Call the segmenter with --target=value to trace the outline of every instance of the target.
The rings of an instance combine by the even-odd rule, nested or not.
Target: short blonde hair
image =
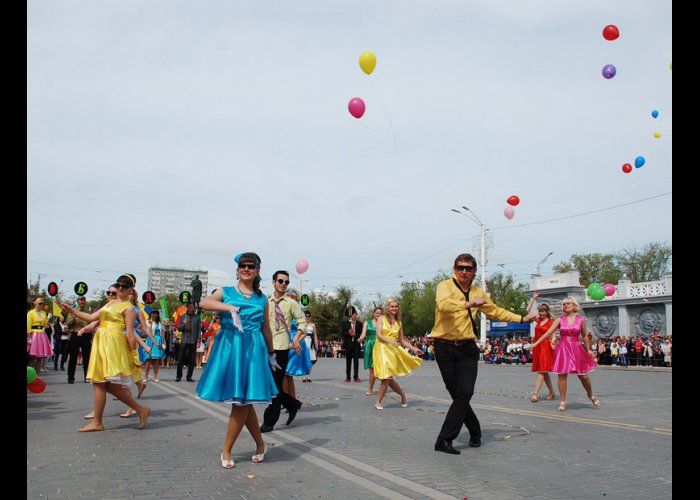
[[[569,297],[564,298],[562,302],[562,307],[565,302],[570,302],[574,307],[574,312],[578,312],[580,310],[580,306],[577,300],[573,297],[569,296]]]

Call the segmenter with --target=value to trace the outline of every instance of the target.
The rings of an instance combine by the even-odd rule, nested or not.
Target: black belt
[[[30,329],[42,329],[45,328],[41,325],[38,325],[38,324],[36,325],[31,325]]]
[[[450,345],[459,346],[464,345],[470,343],[475,343],[475,339],[457,340],[448,340],[440,338],[437,338],[433,337],[433,341]]]

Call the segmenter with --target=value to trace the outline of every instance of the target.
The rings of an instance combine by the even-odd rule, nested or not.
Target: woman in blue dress
[[[293,397],[296,397],[295,387],[293,377],[298,376],[307,377],[310,373],[312,364],[309,349],[305,339],[306,335],[305,331],[299,332],[296,319],[293,319],[289,335],[290,346],[296,341],[300,345],[301,349],[298,355],[294,349],[289,349],[288,361],[285,372],[285,381],[284,390]],[[300,300],[300,296],[296,289],[289,289],[286,294],[298,302]]]
[[[266,451],[257,416],[252,404],[270,404],[277,391],[271,370],[281,369],[277,363],[272,341],[272,333],[269,322],[267,298],[260,289],[260,258],[254,252],[247,252],[240,255],[237,268],[238,285],[219,289],[201,301],[200,306],[203,310],[220,312],[221,328],[217,334],[210,356],[197,385],[196,392],[200,398],[211,401],[228,403],[232,405],[226,436],[220,456],[222,467],[229,469],[234,467],[235,463],[231,455],[231,450],[244,426],[248,429],[256,444],[256,451],[252,458],[253,464],[264,461]]]
[[[163,328],[161,327],[160,312],[157,310],[152,310],[150,316],[150,320],[148,324],[152,332],[155,342],[152,341],[150,337],[145,340],[146,344],[151,350],[150,354],[146,354],[145,371],[143,378],[147,382],[151,364],[154,370],[153,379],[154,382],[159,382],[158,375],[160,362],[165,358],[165,343],[163,333]]]

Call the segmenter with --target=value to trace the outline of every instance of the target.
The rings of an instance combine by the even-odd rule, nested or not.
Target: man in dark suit
[[[349,312],[351,312],[350,319],[343,323],[341,332],[346,361],[346,377],[344,382],[350,382],[351,366],[351,362],[353,363],[354,373],[354,382],[362,382],[358,376],[360,349],[360,345],[358,341],[362,331],[363,323],[357,320],[357,312],[354,307],[350,306]]]

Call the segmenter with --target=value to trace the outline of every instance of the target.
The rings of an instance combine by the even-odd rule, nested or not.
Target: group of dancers
[[[309,377],[312,353],[319,344],[309,311],[303,313],[296,293],[288,293],[289,275],[288,271],[276,271],[273,276],[274,293],[267,298],[260,289],[261,259],[255,252],[245,252],[238,257],[236,273],[238,284],[220,288],[200,302],[201,309],[217,312],[220,325],[195,391],[199,398],[232,405],[226,433],[220,454],[221,467],[229,469],[235,466],[231,451],[244,426],[257,445],[250,461],[257,463],[264,462],[267,450],[261,433],[273,431],[283,405],[288,411],[287,425],[291,424],[302,404],[295,396],[292,376]],[[473,316],[483,311],[487,317],[502,321],[529,322],[535,320],[535,314],[518,315],[495,305],[482,289],[472,284],[476,271],[476,260],[469,254],[459,254],[455,260],[452,277],[439,283],[436,290],[435,325],[431,333],[435,346],[435,355],[443,380],[452,400],[435,445],[435,450],[453,454],[461,453],[453,444],[464,424],[470,434],[469,447],[481,446],[480,424],[470,404],[478,369],[479,352],[476,342],[478,331]],[[132,301],[135,282],[133,275],[121,275],[110,289],[116,297],[94,313],[83,312],[64,304],[62,310],[90,322],[99,321],[87,375],[94,389],[94,410],[91,423],[79,430],[84,433],[103,430],[102,416],[107,391],[123,402],[139,417],[139,429],[145,428],[150,408],[138,404],[129,388],[133,381],[141,381],[141,360],[137,343],[146,354],[164,347],[154,320],[147,323]],[[566,374],[576,372],[595,407],[601,404],[593,394],[587,373],[595,367],[589,344],[585,352],[577,339],[585,329],[585,320],[576,314],[579,306],[573,298],[563,300],[564,316],[553,320],[546,305],[540,305],[533,348],[533,370],[540,372],[533,402],[544,381],[554,395],[548,371],[559,373],[560,411],[566,410]],[[390,387],[401,397],[401,407],[407,407],[409,401],[395,378],[410,374],[422,365],[422,359],[408,352],[422,353],[404,338],[399,300],[389,299],[383,308],[375,308],[371,319],[365,323],[358,341],[365,341],[365,368],[371,370],[367,395],[371,395],[377,378],[380,383],[374,407],[383,411],[382,400]],[[134,333],[137,315],[151,342],[144,342]],[[259,423],[253,404],[266,404],[263,425]],[[553,352],[552,344],[546,341],[558,329],[562,336]]]

